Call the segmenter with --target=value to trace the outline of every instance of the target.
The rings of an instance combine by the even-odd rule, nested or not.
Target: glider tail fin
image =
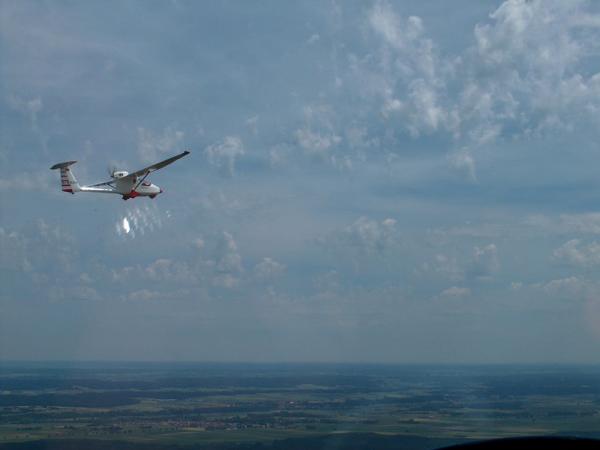
[[[51,170],[60,169],[62,191],[72,193],[81,191],[81,188],[77,180],[72,172],[69,167],[77,161],[68,161],[66,162],[58,163],[51,167]]]

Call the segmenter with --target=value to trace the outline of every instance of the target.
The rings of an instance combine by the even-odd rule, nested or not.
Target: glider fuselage
[[[124,199],[133,198],[140,196],[147,196],[153,198],[157,195],[163,192],[160,187],[146,180],[139,183],[137,177],[132,178],[127,176],[129,172],[123,171],[113,173],[114,184],[113,185],[118,194],[122,195]]]

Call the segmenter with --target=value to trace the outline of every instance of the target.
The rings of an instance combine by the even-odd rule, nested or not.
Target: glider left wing
[[[135,172],[130,173],[121,179],[124,180],[129,179],[133,181],[141,177],[145,177],[150,173],[160,169],[189,154],[189,151],[184,151],[184,152],[160,162],[157,163]]]

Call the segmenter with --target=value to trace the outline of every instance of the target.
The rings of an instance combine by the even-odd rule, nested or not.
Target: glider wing
[[[128,179],[136,180],[140,177],[144,177],[150,173],[160,169],[166,166],[187,155],[191,152],[185,150],[184,152],[162,161],[142,169],[135,172],[130,173],[126,176],[122,178],[123,180]]]

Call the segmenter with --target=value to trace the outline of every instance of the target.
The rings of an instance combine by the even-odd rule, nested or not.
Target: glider
[[[145,196],[153,199],[164,190],[146,180],[147,176],[151,173],[164,167],[189,154],[189,151],[185,151],[177,155],[137,171],[131,173],[121,170],[113,170],[110,175],[112,179],[106,182],[85,186],[81,186],[78,182],[70,168],[77,161],[68,161],[55,164],[49,169],[53,170],[60,169],[62,191],[74,194],[78,192],[107,193],[121,195],[123,200],[126,200],[140,196]]]

